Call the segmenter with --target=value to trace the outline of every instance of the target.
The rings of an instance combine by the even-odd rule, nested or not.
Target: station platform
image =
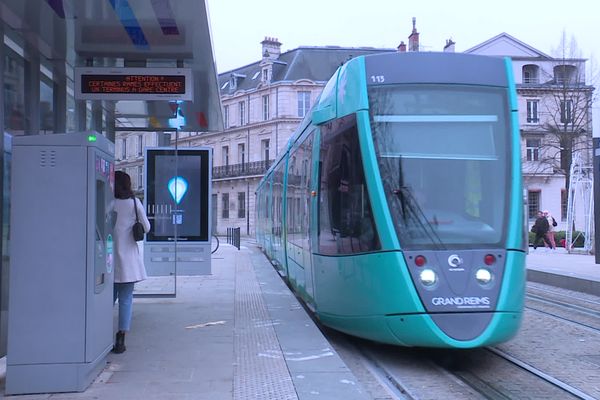
[[[240,249],[222,243],[212,259],[212,274],[201,276],[178,276],[177,281],[177,296],[173,298],[134,298],[132,327],[126,338],[127,351],[121,354],[109,353],[107,366],[85,392],[43,395],[5,396],[21,400],[39,399],[184,400],[193,399],[222,400],[324,399],[360,400],[370,398],[273,267],[252,241],[243,241]],[[4,375],[0,383],[0,397],[4,396]]]
[[[572,253],[567,253],[566,248],[557,248],[554,250],[542,247],[536,249],[530,248],[527,257],[527,281],[536,282],[571,290],[587,293],[598,296],[600,296],[600,264],[595,264],[595,255]]]
[[[177,298],[135,298],[132,328],[126,339],[127,352],[120,354],[109,353],[107,366],[84,393],[44,394],[6,397],[22,400],[39,399],[115,399],[124,400],[251,399],[370,399],[367,392],[322,334],[308,314],[252,240],[243,240],[240,250],[223,243],[212,258],[212,275],[177,277]],[[563,248],[552,251],[539,248],[527,255],[528,279],[534,281],[600,295],[600,268],[592,255],[567,254]],[[4,375],[0,381],[0,398],[4,392]]]

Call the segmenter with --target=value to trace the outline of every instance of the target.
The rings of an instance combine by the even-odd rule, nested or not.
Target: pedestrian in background
[[[556,221],[550,213],[549,211],[545,210],[544,212],[544,216],[545,216],[548,222],[549,227],[548,231],[546,235],[549,242],[551,246],[550,246],[552,250],[556,250],[555,235],[555,227],[557,226],[557,222]]]
[[[531,231],[535,233],[535,236],[533,244],[534,251],[537,247],[538,243],[541,238],[546,245],[551,246],[546,235],[549,229],[549,225],[547,219],[542,211],[538,211],[538,215],[532,228],[531,227]]]
[[[150,224],[142,204],[134,195],[131,186],[131,178],[126,172],[116,171],[114,193],[115,197],[114,210],[117,214],[114,232],[115,273],[114,278],[114,301],[118,300],[119,308],[119,324],[113,352],[122,353],[126,350],[125,343],[125,334],[130,330],[131,322],[134,284],[147,278],[145,267],[137,243],[134,239],[132,229],[135,222],[139,220],[142,224],[146,233],[150,230]]]

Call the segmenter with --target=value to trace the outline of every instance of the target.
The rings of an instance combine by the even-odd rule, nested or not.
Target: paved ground
[[[264,256],[254,246],[244,247],[239,251],[232,246],[222,244],[213,260],[212,275],[178,277],[176,298],[135,298],[132,330],[126,337],[127,352],[120,354],[109,354],[107,367],[84,393],[18,396],[18,400],[41,399],[116,399],[120,400],[253,399],[368,399],[366,393],[354,376],[325,338]],[[4,376],[0,383],[0,393],[4,393]]]
[[[329,344],[265,258],[252,244],[239,250],[223,244],[213,259],[213,275],[177,278],[177,298],[135,299],[132,331],[127,338],[127,351],[122,355],[110,354],[106,368],[84,393],[18,396],[19,400],[40,399],[212,399],[364,399],[368,397],[363,387]],[[600,267],[591,255],[568,254],[562,249],[552,252],[539,248],[527,256],[528,279],[592,293],[600,294]],[[2,377],[0,389],[3,393],[4,378]]]
[[[528,280],[560,287],[567,289],[579,291],[600,296],[600,265],[595,263],[595,256],[583,254],[570,254],[566,252],[564,248],[559,248],[553,251],[539,247],[535,250],[530,247],[530,252],[527,257]]]

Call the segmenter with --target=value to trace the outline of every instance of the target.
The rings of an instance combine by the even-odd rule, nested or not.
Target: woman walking
[[[548,231],[546,234],[552,250],[556,250],[555,235],[555,228],[557,225],[557,223],[553,216],[551,215],[549,211],[545,210],[543,215],[547,218],[549,227]]]
[[[132,228],[137,219],[144,226],[144,232],[150,231],[150,224],[142,204],[134,195],[131,186],[131,177],[123,171],[115,171],[115,198],[114,211],[118,214],[114,230],[115,244],[114,302],[118,300],[119,308],[119,325],[113,352],[122,353],[126,350],[125,343],[125,335],[130,329],[132,312],[133,294],[134,284],[147,278],[145,267],[137,243],[133,238]]]
[[[537,249],[538,244],[540,240],[543,240],[544,244],[548,246],[552,246],[551,245],[546,235],[548,231],[549,227],[547,218],[544,215],[543,211],[538,211],[538,216],[531,230],[535,233],[535,237],[533,242],[533,246],[534,250]]]

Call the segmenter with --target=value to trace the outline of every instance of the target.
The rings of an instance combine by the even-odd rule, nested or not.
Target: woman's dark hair
[[[115,183],[114,192],[115,198],[120,199],[125,199],[132,198],[134,195],[131,186],[131,180],[130,176],[126,173],[122,171],[115,171]]]

